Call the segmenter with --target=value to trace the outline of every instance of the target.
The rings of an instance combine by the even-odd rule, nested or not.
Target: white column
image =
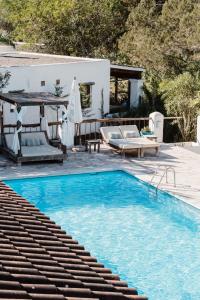
[[[142,93],[143,80],[131,79],[130,80],[130,107],[138,107],[139,103],[140,95],[141,97]]]
[[[149,115],[150,120],[149,121],[149,127],[151,131],[153,131],[157,138],[157,141],[161,143],[162,141],[163,143],[163,137],[164,121],[164,116],[159,112],[154,112]]]
[[[197,119],[197,144],[200,145],[200,116],[198,116]]]

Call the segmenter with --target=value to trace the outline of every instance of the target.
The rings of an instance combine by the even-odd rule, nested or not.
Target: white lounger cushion
[[[142,137],[138,137],[140,138],[134,138],[126,139],[127,141],[136,143],[140,144],[142,148],[149,148],[160,147],[160,144],[151,140],[147,139],[149,138]]]
[[[141,145],[141,148],[153,148],[160,147],[160,144],[149,139],[145,137],[141,137],[139,133],[139,131],[136,125],[123,125],[125,126],[120,126],[121,131],[123,135],[123,137],[127,139],[127,141],[133,142],[137,143]],[[132,133],[132,138],[131,136]]]
[[[109,144],[119,148],[120,149],[137,149],[142,147],[137,143],[125,140],[126,139],[111,139],[110,141],[109,139]]]
[[[39,156],[56,155],[63,154],[61,150],[52,146],[48,145],[42,145],[38,146],[22,146],[22,156],[25,157]]]
[[[137,132],[133,131],[124,131],[123,134],[124,137],[127,138],[137,138],[138,136]]]
[[[48,145],[48,143],[46,139],[45,134],[44,132],[30,132],[32,133],[28,132],[30,133],[22,133],[22,146],[33,146]]]
[[[123,139],[122,133],[121,132],[119,126],[110,126],[106,127],[101,127],[100,130],[101,133],[104,141],[109,142],[109,140],[114,139]]]
[[[124,138],[133,138],[140,137],[140,134],[138,129],[136,125],[123,125],[118,127],[120,128],[120,129]]]
[[[33,146],[48,145],[48,143],[46,139],[45,134],[44,132],[33,132],[25,133],[23,131],[21,136],[22,138],[22,146]],[[10,149],[12,149],[13,142],[14,136],[13,132],[12,134],[5,134],[5,138],[7,147]]]
[[[22,156],[25,157],[29,157],[36,156],[34,157],[45,155],[43,156],[54,155],[59,155],[64,153],[59,149],[48,144],[46,137],[44,132],[32,132],[26,133],[22,132]],[[15,134],[5,134],[6,143],[8,148],[12,151],[12,146],[14,135]]]

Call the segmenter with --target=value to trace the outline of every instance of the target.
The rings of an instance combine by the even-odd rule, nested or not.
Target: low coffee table
[[[100,143],[101,143],[99,139],[95,140],[87,140],[85,144],[85,151],[88,151],[90,154],[92,151],[92,146],[93,144],[94,151],[100,152]]]

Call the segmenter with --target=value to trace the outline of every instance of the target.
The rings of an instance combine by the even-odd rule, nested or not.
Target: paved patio
[[[158,166],[170,166],[174,168],[176,173],[176,187],[174,187],[173,182],[172,173],[169,173],[169,182],[167,185],[164,179],[159,188],[164,189],[174,194],[190,204],[200,208],[200,152],[198,148],[177,146],[170,144],[162,144],[160,154],[158,157],[154,156],[153,152],[149,152],[144,158],[139,158],[131,156],[122,157],[118,154],[114,153],[109,147],[102,145],[101,149],[101,153],[94,153],[90,154],[85,152],[73,153],[69,153],[69,157],[62,165],[55,163],[42,163],[17,166],[12,162],[8,160],[2,155],[0,155],[0,179],[27,177],[66,174],[86,172],[122,169],[127,171],[135,175],[141,179],[149,182]],[[156,177],[155,184],[156,186],[159,181],[160,177],[163,173],[163,167],[159,172],[160,176]]]

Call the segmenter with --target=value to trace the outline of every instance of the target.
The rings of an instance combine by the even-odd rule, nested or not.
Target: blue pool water
[[[122,171],[60,176],[39,178],[12,180],[4,181],[12,188],[37,206],[40,210],[48,215],[64,229],[81,243],[96,257],[115,273],[120,274],[121,278],[128,281],[129,285],[138,289],[140,293],[144,293],[152,300],[200,300],[200,216],[199,211],[163,192],[158,192],[158,198],[148,196],[148,185],[132,176]]]

